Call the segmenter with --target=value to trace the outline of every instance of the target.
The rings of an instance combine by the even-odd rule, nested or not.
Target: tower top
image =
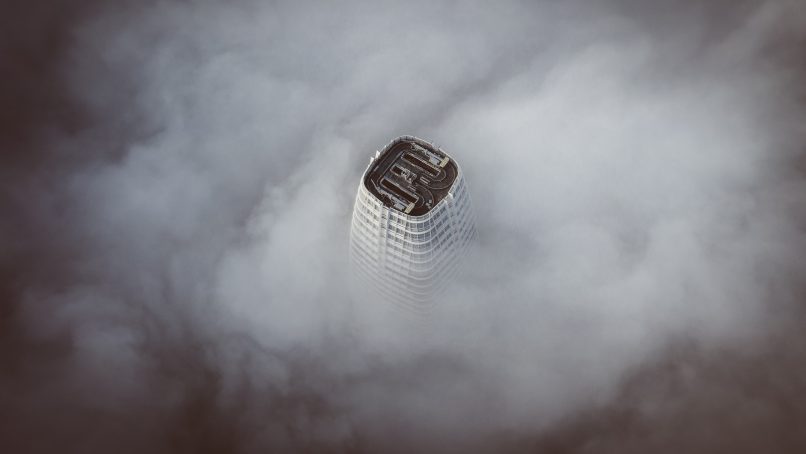
[[[370,163],[363,180],[366,188],[386,206],[416,217],[426,214],[447,196],[458,174],[458,168],[455,162],[442,150],[427,142],[412,136],[402,136],[389,143]]]

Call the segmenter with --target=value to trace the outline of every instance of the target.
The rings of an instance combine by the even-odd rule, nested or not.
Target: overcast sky
[[[806,112],[804,108],[806,9],[798,0],[662,1],[382,2],[207,1],[31,2],[10,0],[0,25],[0,452],[347,452],[484,451],[593,453],[702,452],[806,452],[806,348],[804,294],[806,275]],[[403,133],[433,141],[454,157],[464,171],[478,219],[478,241],[430,319],[414,327],[409,319],[375,318],[374,308],[351,293],[347,248],[353,199],[370,155]]]

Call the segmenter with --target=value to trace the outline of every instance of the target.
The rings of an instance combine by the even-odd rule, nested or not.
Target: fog
[[[180,1],[99,3],[54,2],[50,7],[9,5],[0,67],[9,75],[2,84],[0,238],[0,447],[5,452],[477,452],[802,452],[806,447],[806,338],[803,334],[806,206],[803,51],[806,10],[798,1],[609,2],[259,2]],[[375,315],[382,302],[362,300],[351,291],[347,249],[352,206],[361,175],[374,151],[403,133],[433,141],[460,162],[477,216],[478,238],[462,268],[427,321]]]

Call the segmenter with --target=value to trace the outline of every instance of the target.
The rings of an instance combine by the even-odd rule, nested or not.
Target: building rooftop
[[[363,180],[367,189],[387,206],[409,215],[418,216],[426,214],[447,195],[458,174],[458,167],[446,154],[426,142],[410,136],[403,136],[389,144],[371,163]]]

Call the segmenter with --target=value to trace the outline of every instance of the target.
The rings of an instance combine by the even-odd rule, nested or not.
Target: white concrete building
[[[351,259],[355,275],[361,278],[361,285],[373,290],[374,294],[399,306],[418,313],[427,313],[434,303],[434,299],[448,282],[475,235],[474,214],[461,170],[457,163],[443,151],[430,143],[412,136],[402,136],[392,141],[372,158],[359,184],[351,225]]]

